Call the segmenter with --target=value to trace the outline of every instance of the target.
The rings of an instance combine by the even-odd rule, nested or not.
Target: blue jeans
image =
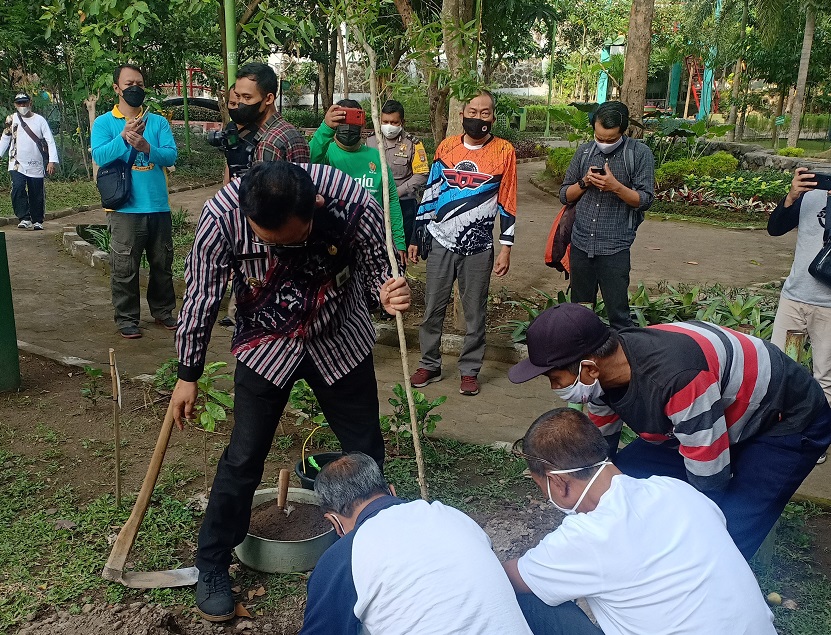
[[[728,531],[744,557],[749,560],[755,553],[773,526],[793,494],[831,443],[831,408],[826,407],[815,420],[799,433],[780,436],[756,436],[731,447],[732,479],[724,492],[707,492],[708,496],[718,504],[726,518]],[[660,475],[686,480],[686,472],[683,459],[677,449],[649,443],[641,439],[637,439],[617,453],[613,463],[625,474],[638,478]]]
[[[565,602],[556,606],[549,606],[532,594],[517,594],[517,600],[528,625],[534,635],[603,635],[601,629],[594,625],[585,613],[574,602]]]

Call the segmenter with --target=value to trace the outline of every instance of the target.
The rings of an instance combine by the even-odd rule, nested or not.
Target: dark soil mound
[[[278,509],[276,499],[253,508],[249,531],[252,535],[266,539],[284,541],[294,541],[303,540],[321,535],[332,528],[331,524],[325,519],[319,506],[315,505],[292,502],[286,502],[286,508],[290,513]]]

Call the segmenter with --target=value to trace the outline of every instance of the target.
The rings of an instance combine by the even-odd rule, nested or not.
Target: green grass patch
[[[101,199],[95,184],[90,181],[55,181],[47,178],[45,182],[45,193],[46,211],[51,212],[84,205],[100,205]],[[0,216],[14,216],[11,202],[10,188],[0,188]]]
[[[794,610],[781,606],[772,606],[777,632],[781,635],[826,635],[831,632],[831,581],[818,569],[813,550],[814,537],[807,528],[807,521],[828,514],[810,502],[791,502],[786,507],[779,521],[774,552],[770,566],[764,569],[755,559],[751,563],[764,595],[775,591],[785,598],[795,599],[798,608]]]
[[[647,218],[654,220],[677,220],[702,223],[728,228],[744,228],[765,229],[767,225],[767,215],[759,212],[737,211],[706,205],[691,205],[681,202],[655,200],[647,213]]]
[[[527,466],[524,460],[515,457],[505,450],[444,439],[429,438],[421,441],[431,499],[439,500],[467,512],[487,511],[508,501],[513,502],[520,508],[525,502],[525,495],[534,490],[533,482],[520,477]],[[410,442],[401,441],[402,456],[387,458],[384,469],[386,478],[394,485],[399,496],[408,499],[419,498],[416,466]]]
[[[108,537],[117,532],[129,515],[134,499],[126,498],[119,510],[111,495],[104,495],[81,506],[69,486],[53,490],[47,473],[37,471],[39,464],[0,450],[0,558],[4,564],[0,577],[0,633],[20,622],[27,615],[48,606],[72,607],[104,598],[110,603],[141,596],[141,592],[103,581],[100,574],[110,550]],[[156,491],[130,559],[137,570],[167,569],[182,566],[184,559],[190,560],[198,527],[198,514],[184,502],[171,496],[179,479],[168,478]],[[153,602],[191,604],[192,590],[154,590],[147,594]]]

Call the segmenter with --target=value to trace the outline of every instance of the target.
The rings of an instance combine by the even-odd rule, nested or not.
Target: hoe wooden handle
[[[171,434],[174,420],[173,405],[169,404],[149,466],[133,509],[128,520],[121,529],[102,573],[105,579],[120,581],[127,558],[136,538],[138,530],[142,522],[150,502],[151,496],[158,478]]]
[[[278,497],[277,501],[278,509],[285,509],[289,484],[290,471],[284,468],[280,470],[278,485]]]

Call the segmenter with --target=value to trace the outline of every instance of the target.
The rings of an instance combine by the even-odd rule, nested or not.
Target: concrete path
[[[103,211],[93,211],[46,223],[44,232],[21,231],[11,227],[5,232],[9,255],[18,340],[105,367],[110,346],[116,350],[120,370],[131,376],[153,373],[164,361],[175,356],[173,334],[151,323],[147,304],[142,304],[144,338],[126,341],[118,335],[113,321],[108,278],[98,270],[86,267],[62,251],[59,244],[63,226],[106,222]],[[647,221],[640,231],[633,258],[633,280],[703,282],[739,285],[775,279],[788,272],[792,256],[793,236],[773,240],[763,232],[739,232],[689,224]],[[483,390],[477,398],[459,395],[455,358],[445,359],[445,380],[423,389],[430,399],[445,394],[449,399],[438,411],[443,417],[436,433],[464,441],[481,443],[512,442],[523,435],[530,423],[541,413],[560,404],[542,378],[516,387],[507,380],[507,365],[487,361],[480,375]],[[492,284],[496,292],[503,284],[513,291],[529,295],[531,287],[553,290],[565,286],[555,272],[545,267],[540,258],[553,211],[560,204],[528,183],[528,178],[542,168],[539,163],[520,165],[518,239],[509,276]],[[402,380],[399,351],[378,345],[375,352],[377,379],[384,412],[393,385]],[[831,461],[816,469],[799,493],[831,501]],[[172,195],[172,206],[188,208],[195,217],[213,190],[206,188]],[[215,326],[207,359],[231,362],[229,330]],[[410,351],[411,370],[418,366],[418,351]],[[685,264],[689,260],[700,262],[699,266]]]

